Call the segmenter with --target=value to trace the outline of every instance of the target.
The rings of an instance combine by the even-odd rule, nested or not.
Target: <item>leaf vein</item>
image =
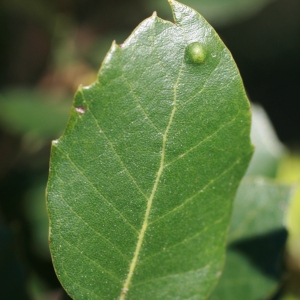
[[[214,226],[223,221],[224,217],[220,219],[215,221],[213,224],[204,228],[200,231],[193,235],[189,237],[184,239],[181,241],[175,244],[171,245],[168,247],[163,248],[163,250],[157,252],[147,257],[139,263],[143,263],[148,260],[151,259],[156,256],[161,254],[162,253],[166,252],[168,250],[178,246],[187,242],[195,238],[205,232],[210,228]]]
[[[138,261],[139,254],[141,249],[144,237],[146,231],[148,226],[148,221],[154,197],[162,174],[164,169],[164,163],[166,146],[167,138],[168,133],[173,121],[177,106],[176,107],[177,93],[177,89],[182,70],[184,61],[182,60],[181,66],[178,75],[176,83],[174,86],[174,103],[173,108],[170,115],[169,121],[164,133],[162,143],[161,159],[159,168],[156,177],[151,194],[148,201],[144,219],[141,230],[139,234],[138,240],[132,261],[130,265],[128,274],[123,287],[119,300],[124,300],[129,289],[129,285],[130,285],[133,274]]]
[[[129,88],[131,93],[132,93],[134,99],[140,108],[142,112],[146,118],[146,120],[148,120],[151,126],[160,134],[162,134],[161,132],[154,123],[146,112],[144,108],[138,99],[138,98],[131,85],[126,77],[123,71],[122,76],[126,84],[127,84]]]
[[[69,210],[73,212],[77,218],[81,220],[85,225],[97,235],[103,239],[111,245],[113,249],[116,249],[121,256],[128,262],[129,262],[129,258],[124,255],[118,248],[116,245],[115,245],[108,239],[99,232],[92,227],[77,213],[73,210],[73,209],[61,195],[60,196],[63,202],[69,209]]]
[[[177,277],[191,273],[195,273],[202,270],[208,269],[211,265],[211,263],[209,263],[203,267],[200,268],[195,270],[191,270],[186,272],[174,274],[171,274],[164,276],[151,279],[140,282],[141,283],[134,284],[135,287],[138,286],[146,284],[149,282],[157,281],[158,280],[165,279],[171,277]],[[205,281],[204,279],[203,282]]]
[[[213,137],[214,136],[219,133],[222,129],[226,127],[236,120],[240,113],[240,111],[238,111],[238,112],[231,120],[226,123],[222,125],[215,131],[211,134],[206,137],[197,144],[182,154],[181,154],[177,157],[165,165],[165,168],[168,167],[185,156],[190,152],[197,148],[202,144]]]
[[[124,222],[128,225],[137,233],[138,233],[138,231],[124,216],[113,204],[113,203],[106,199],[102,194],[88,178],[79,168],[72,160],[67,153],[65,153],[62,149],[58,148],[57,148],[61,153],[65,155],[65,156],[71,164],[72,164],[82,177],[84,177],[86,180],[90,185],[103,200],[108,204],[120,215]]]
[[[63,261],[62,264],[62,269],[65,276],[69,278],[74,286],[77,286],[83,289],[84,290],[85,290],[89,293],[93,294],[97,298],[100,296],[98,295],[94,292],[89,290],[83,285],[79,283],[75,283],[73,278],[70,277],[67,272],[64,266]]]
[[[154,43],[154,38],[150,40],[152,40],[152,46],[154,50],[155,51],[153,51],[158,60],[159,64],[161,65],[165,72],[166,76],[170,82],[172,86],[173,84],[173,83],[171,79],[170,80],[169,75],[165,66],[163,63],[162,59],[161,59],[157,53],[157,50]],[[152,30],[153,29],[154,36],[157,35],[155,28],[155,22],[153,22]]]
[[[208,187],[216,181],[223,176],[232,169],[235,165],[239,164],[242,158],[239,158],[234,162],[225,170],[219,175],[215,178],[211,180],[203,187],[197,192],[195,194],[188,198],[184,200],[181,204],[177,206],[173,209],[167,213],[159,217],[155,220],[149,223],[149,226],[151,223],[151,225],[171,214],[182,208],[188,203],[201,193],[205,191]]]
[[[133,89],[127,78],[124,74],[124,70],[121,75],[121,76],[124,80],[132,94],[135,101],[138,105],[138,106],[141,110],[144,115],[150,124],[158,133],[162,134],[161,132],[154,123],[146,112],[144,108],[139,100],[139,99]],[[123,69],[119,60],[118,59],[118,63],[121,69]]]
[[[85,257],[93,263],[100,269],[109,275],[115,280],[119,283],[122,281],[113,274],[100,265],[99,263],[91,258],[82,251],[80,251],[80,249],[73,244],[72,244],[66,240],[64,236],[59,232],[59,234],[62,240],[64,240],[71,248],[75,248],[81,255]]]
[[[188,103],[192,101],[196,96],[200,96],[206,87],[207,84],[214,73],[216,71],[222,60],[222,56],[214,69],[213,67],[213,69],[206,79],[201,89],[195,93],[195,94],[191,96],[185,101],[180,105],[178,105],[178,108],[182,108],[184,106]]]
[[[109,144],[111,148],[117,157],[120,163],[132,181],[139,191],[144,197],[148,202],[148,198],[137,183],[135,179],[130,172],[126,166],[123,162],[121,158],[115,148],[113,144],[102,129],[99,122],[92,111],[90,110],[89,106],[87,106],[87,110],[89,111],[95,122],[99,130],[103,135]],[[87,104],[85,97],[82,90],[82,94],[85,102]]]

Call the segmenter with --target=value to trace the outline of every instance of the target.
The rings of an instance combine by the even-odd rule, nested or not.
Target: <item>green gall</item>
[[[193,42],[186,47],[185,54],[185,61],[188,63],[196,64],[200,64],[204,63],[206,57],[206,53],[203,48],[199,42]]]

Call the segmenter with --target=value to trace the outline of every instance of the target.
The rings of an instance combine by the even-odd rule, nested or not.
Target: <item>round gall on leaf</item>
[[[206,53],[203,48],[199,42],[193,42],[186,47],[185,54],[185,58],[186,62],[194,64],[200,64],[204,63],[206,57]]]

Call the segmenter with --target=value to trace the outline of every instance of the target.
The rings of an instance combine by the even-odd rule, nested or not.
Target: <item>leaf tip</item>
[[[179,23],[182,18],[182,13],[184,5],[174,0],[168,0],[169,4],[171,8],[174,20],[177,23]]]
[[[113,40],[110,50],[110,51],[114,51],[118,49],[121,49],[124,45],[124,43],[118,44],[117,44],[115,40]]]
[[[157,13],[158,12],[154,11],[151,17],[154,18],[158,17],[157,16]]]
[[[108,53],[110,53],[112,55],[115,51],[119,50],[124,47],[124,43],[120,44],[117,44],[115,40],[113,40],[111,47]]]

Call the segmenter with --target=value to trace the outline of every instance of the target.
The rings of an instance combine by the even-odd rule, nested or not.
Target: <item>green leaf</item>
[[[286,151],[284,147],[278,138],[266,113],[261,106],[251,103],[252,117],[251,140],[255,147],[255,150],[249,166],[246,173],[247,176],[262,176],[271,178],[275,178],[278,166],[280,161],[283,157]]]
[[[184,4],[191,6],[198,10],[210,22],[214,25],[225,25],[242,20],[243,20],[252,16],[274,0],[271,0],[209,0],[183,0]],[[167,4],[166,1],[156,0],[147,0],[147,5],[150,10],[154,9],[163,14],[164,18],[169,16]]]
[[[235,300],[242,299],[247,300],[260,299],[264,299],[275,291],[282,274],[280,260],[284,245],[287,237],[285,225],[285,212],[292,196],[292,190],[291,186],[284,185],[260,178],[245,178],[239,188],[236,197],[229,235],[228,247],[226,255],[226,262],[223,274],[219,283],[210,298],[210,300]]]
[[[249,104],[236,66],[229,52],[211,27],[197,12],[175,1],[170,1],[176,24],[161,19],[154,15],[140,24],[123,45],[119,46],[114,43],[101,67],[98,80],[88,88],[78,88],[69,123],[63,137],[53,143],[48,191],[48,205],[50,217],[50,246],[54,264],[58,277],[69,294],[76,299],[205,299],[219,277],[224,256],[226,235],[234,196],[252,154],[252,147],[250,143],[250,115]],[[197,42],[202,46],[204,55],[200,60],[187,59],[190,55],[188,45]]]
[[[261,177],[254,178],[245,178],[242,182],[238,190],[234,204],[234,208],[229,232],[228,237],[228,242],[230,243],[242,238],[244,239],[267,233],[272,231],[281,229],[284,225],[285,221],[285,213],[290,200],[293,194],[293,188],[289,185],[278,184],[274,181],[265,179]]]

